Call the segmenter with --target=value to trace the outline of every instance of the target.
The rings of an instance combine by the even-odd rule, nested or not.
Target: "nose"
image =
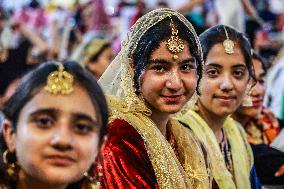
[[[171,90],[177,91],[181,89],[183,85],[181,77],[179,72],[177,71],[172,71],[168,73],[168,77],[166,83],[166,87]]]
[[[52,147],[58,150],[63,151],[67,151],[71,149],[72,149],[74,140],[73,139],[72,134],[68,125],[62,125],[62,124],[56,128],[53,133],[52,136],[50,143]]]
[[[221,77],[220,82],[220,89],[223,91],[227,92],[232,90],[233,88],[233,84],[232,79],[230,75],[231,74],[225,74],[224,77]]]

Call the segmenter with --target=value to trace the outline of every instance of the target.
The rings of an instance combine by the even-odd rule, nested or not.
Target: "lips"
[[[222,102],[226,103],[231,102],[236,99],[236,96],[230,95],[215,95],[214,98],[215,98]]]
[[[179,94],[181,95],[161,95],[161,96],[166,102],[170,103],[174,103],[178,102],[182,99],[183,95],[184,94]]]
[[[253,103],[253,107],[257,108],[262,106],[262,100],[254,100]]]
[[[77,161],[72,157],[68,155],[54,154],[56,155],[49,155],[45,157],[51,164],[58,166],[63,166],[63,167],[72,165],[72,164]]]

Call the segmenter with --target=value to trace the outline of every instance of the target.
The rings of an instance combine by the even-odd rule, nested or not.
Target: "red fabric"
[[[98,175],[98,172],[102,172],[104,176],[98,177],[101,184],[101,188],[114,188],[118,189],[123,188],[132,189],[139,188],[139,189],[143,188],[147,189],[158,188],[158,187],[154,171],[146,150],[143,140],[139,134],[130,124],[123,120],[116,119],[108,125],[108,138],[103,147],[101,151],[101,155],[99,156],[98,163],[94,171],[94,175]]]

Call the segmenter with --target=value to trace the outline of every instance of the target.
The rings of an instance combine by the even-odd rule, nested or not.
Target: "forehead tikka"
[[[166,40],[166,45],[169,51],[173,53],[173,59],[176,60],[179,58],[177,54],[183,51],[184,47],[184,43],[183,40],[178,37],[178,32],[180,31],[178,31],[171,18],[171,24],[170,22],[171,30],[171,35],[167,41]]]
[[[74,83],[74,79],[73,75],[68,72],[64,70],[64,67],[62,63],[58,63],[58,70],[56,70],[52,72],[48,75],[46,84],[45,89],[47,91],[52,94],[56,94],[67,95],[71,93],[74,89],[73,88]]]
[[[230,40],[226,29],[224,25],[224,29],[226,37],[226,38],[223,42],[223,46],[225,50],[226,53],[229,54],[233,54],[234,52],[234,42],[231,40]]]

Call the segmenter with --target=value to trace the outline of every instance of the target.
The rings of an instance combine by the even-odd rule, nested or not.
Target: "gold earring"
[[[245,107],[251,107],[253,105],[251,95],[250,97],[251,88],[252,88],[251,84],[249,84],[246,86],[245,95],[242,102],[242,106]]]
[[[18,170],[19,168],[16,163],[13,163],[9,162],[8,158],[8,154],[9,152],[7,148],[3,154],[3,162],[7,170],[7,174],[12,178],[15,180],[17,180],[18,176]]]
[[[87,186],[87,189],[99,189],[100,187],[100,182],[95,178],[97,177],[91,176],[87,173],[89,172],[85,172],[84,175],[87,179],[88,179],[89,183]]]

